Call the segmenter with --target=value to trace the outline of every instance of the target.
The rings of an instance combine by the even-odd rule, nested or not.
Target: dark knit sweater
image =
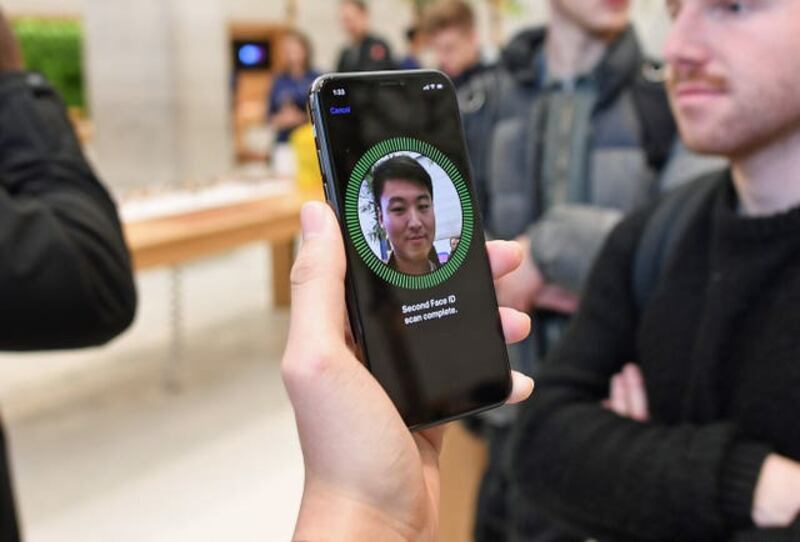
[[[514,476],[526,505],[559,517],[602,540],[800,540],[800,530],[756,531],[751,520],[752,497],[762,462],[771,451],[800,461],[800,249],[800,208],[764,219],[737,216],[737,201],[729,174],[723,174],[716,189],[678,244],[676,255],[639,315],[632,293],[632,262],[644,227],[653,209],[633,215],[618,226],[598,258],[578,314],[538,379],[536,395],[523,409],[514,455]],[[619,417],[601,407],[601,400],[608,396],[610,378],[630,361],[638,362],[645,378],[652,420],[646,424]]]

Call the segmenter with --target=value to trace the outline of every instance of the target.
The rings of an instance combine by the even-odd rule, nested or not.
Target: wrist
[[[379,540],[389,542],[403,542],[425,539],[419,532],[376,507],[364,503],[355,498],[320,489],[311,489],[307,487],[304,493],[293,538],[293,542],[313,542],[322,541],[331,542],[359,540]]]

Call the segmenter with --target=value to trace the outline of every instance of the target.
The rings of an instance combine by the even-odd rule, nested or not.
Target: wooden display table
[[[272,286],[275,305],[281,307],[289,307],[289,276],[292,266],[294,242],[300,230],[300,208],[308,196],[294,191],[261,197],[248,201],[223,205],[206,209],[125,222],[125,235],[133,260],[134,268],[138,271],[164,266],[174,266],[235,249],[246,244],[261,241],[269,243],[272,248]]]
[[[303,194],[287,186],[270,186],[270,190],[233,190],[234,194],[224,186],[192,194],[167,195],[144,202],[134,202],[122,207],[123,227],[135,270],[140,271],[160,267],[171,267],[172,281],[170,306],[171,342],[171,354],[164,368],[163,383],[168,390],[176,391],[180,388],[184,345],[181,266],[195,260],[230,251],[250,243],[259,242],[270,243],[272,250],[272,288],[274,306],[287,308],[290,304],[290,275],[294,257],[294,242],[300,230],[300,210],[304,201],[314,198],[315,194]]]
[[[273,269],[272,284],[275,306],[286,307],[290,304],[289,278],[293,257],[294,241],[300,230],[299,214],[304,198],[295,192],[198,211],[126,223],[124,229],[136,271],[163,266],[175,266],[237,248],[243,245],[259,241],[270,243],[273,251],[272,265]]]

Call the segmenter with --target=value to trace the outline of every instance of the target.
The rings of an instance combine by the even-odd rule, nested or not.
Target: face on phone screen
[[[479,216],[476,209],[455,96],[448,79],[436,72],[416,72],[412,74],[331,78],[317,88],[315,109],[330,193],[343,223],[351,287],[350,309],[360,327],[356,332],[371,369],[394,402],[407,424],[413,427],[446,419],[502,402],[509,391],[509,368]]]

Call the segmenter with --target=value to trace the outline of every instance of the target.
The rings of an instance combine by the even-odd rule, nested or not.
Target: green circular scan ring
[[[345,199],[345,221],[352,241],[357,252],[370,270],[385,281],[397,287],[416,290],[429,288],[439,285],[454,275],[466,259],[472,240],[474,224],[474,214],[469,190],[464,178],[449,158],[433,146],[417,139],[406,137],[400,137],[388,140],[373,146],[359,159],[349,179]],[[445,264],[429,274],[416,276],[402,273],[390,267],[377,257],[370,247],[361,228],[359,217],[359,195],[363,181],[373,166],[384,157],[395,152],[414,152],[425,156],[441,167],[453,183],[459,198],[462,214],[462,226],[461,237],[455,251]]]

